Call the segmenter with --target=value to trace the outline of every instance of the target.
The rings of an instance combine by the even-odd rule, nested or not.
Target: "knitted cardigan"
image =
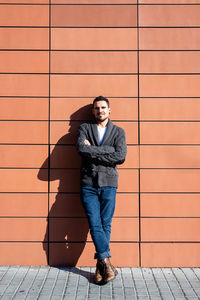
[[[81,186],[88,185],[95,187],[101,187],[105,186],[118,187],[118,178],[117,165],[122,164],[125,160],[127,149],[126,142],[125,133],[123,129],[113,124],[109,118],[107,125],[107,129],[102,142],[101,145],[99,144],[97,126],[96,122],[94,121],[87,123],[82,124],[79,128],[77,143],[77,152],[81,155],[82,159],[82,163],[81,167],[80,176]],[[89,141],[91,145],[85,145],[84,142],[85,138]]]

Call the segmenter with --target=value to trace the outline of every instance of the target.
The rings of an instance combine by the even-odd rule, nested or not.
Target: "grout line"
[[[138,52],[136,51],[143,52],[185,52],[199,52],[200,50],[200,49],[139,49],[141,50],[133,49],[118,49],[120,50],[114,49],[80,49],[82,50],[76,49],[50,49],[52,50],[46,49],[22,49],[24,48],[16,49],[12,48],[12,49],[1,48],[0,51],[1,52],[5,52],[9,51],[10,52],[46,52],[50,51],[51,52],[123,52]]]
[[[200,119],[187,120],[181,119],[183,120],[177,119],[170,119],[172,120],[166,119],[147,119],[145,120],[112,120],[112,122],[119,123],[141,123],[199,123],[200,121]],[[26,119],[28,120],[20,119],[2,119],[1,118],[0,123],[9,122],[18,122],[16,123],[23,122],[36,122],[38,123],[43,122],[41,123],[48,122],[53,123],[70,122],[79,123],[87,121],[88,120],[71,120],[65,119],[67,120],[62,119],[56,120],[58,119],[48,120],[34,120]],[[57,145],[61,145],[63,144],[59,144]],[[9,144],[11,143],[6,143]],[[44,145],[46,144],[41,144]],[[2,142],[1,144],[3,144]],[[26,144],[27,146],[27,143]]]
[[[51,0],[49,0],[49,96],[48,115],[48,201],[47,199],[48,203],[47,222],[47,236],[48,234],[47,241],[47,246],[48,244],[47,251],[48,251],[47,256],[47,263],[50,264],[50,247],[49,243],[50,235],[49,214],[50,208],[50,171],[51,165],[50,167],[51,162],[50,155],[51,151],[50,138],[50,131],[51,125],[50,118],[51,120],[50,113],[51,113],[50,108],[50,99],[51,93],[50,95],[51,84],[50,86],[51,80],[51,51],[50,53],[51,45]]]
[[[141,241],[141,244],[200,244],[200,241]],[[26,241],[20,240],[7,240],[3,241],[4,240],[0,241],[0,244],[7,243],[15,243],[13,244],[22,243],[26,243],[24,244],[33,243],[44,243],[44,241],[42,240],[28,240],[30,241],[24,240]],[[134,240],[132,241],[123,241],[119,240],[121,241],[110,241],[111,244],[139,244],[139,241]],[[81,241],[67,241],[68,243],[73,244],[77,244],[81,243],[85,244],[93,244],[93,242],[91,241],[79,240]],[[60,241],[54,240],[56,241],[51,240],[53,241],[49,241],[49,244],[66,244],[66,241]],[[47,243],[46,241],[45,243]]]
[[[198,25],[185,26],[181,25],[172,26],[153,26],[149,25],[143,26],[48,26],[34,25],[36,26],[30,25],[21,25],[23,26],[17,25],[0,25],[0,29],[5,29],[3,28],[10,29],[47,29],[51,27],[53,29],[139,29],[137,28],[146,29],[200,29],[200,26]]]
[[[200,75],[200,72],[180,72],[182,73],[176,72],[139,72],[139,70],[136,74],[136,72],[129,72],[115,73],[109,72],[103,73],[105,72],[99,72],[95,73],[89,72],[83,73],[85,72],[73,73],[64,72],[60,73],[55,73],[51,72],[51,75],[62,76],[109,76],[134,76],[138,75],[147,76],[195,76],[193,77],[198,76]],[[0,72],[0,75],[25,75],[37,75],[41,76],[45,75],[49,75],[49,73],[48,72],[44,73],[42,72],[38,73],[36,72],[32,73],[26,72]],[[136,98],[138,97],[134,97],[132,98]]]
[[[87,3],[81,3],[82,2],[78,3],[53,3],[50,5],[55,6],[137,6],[135,5],[142,6],[199,6],[200,4],[198,3],[156,3],[137,3],[139,4],[133,3],[91,3],[93,4]],[[30,6],[34,5],[35,6],[47,6],[50,4],[46,3],[10,3],[5,1],[4,3],[0,3],[0,5],[18,6]],[[73,0],[71,1],[73,2]]]
[[[173,170],[200,170],[200,167],[163,167],[142,167],[138,169],[141,170]],[[75,168],[66,167],[60,168],[62,167],[55,167],[49,168],[45,167],[47,168],[41,168],[44,170],[61,171],[65,171],[63,170],[70,171],[77,171],[81,168],[77,167]],[[40,170],[40,167],[36,168],[32,167],[0,167],[0,170]],[[118,168],[119,172],[122,170],[138,170],[137,166],[132,168]],[[140,174],[139,175],[140,177]],[[59,192],[60,194],[60,191]]]
[[[138,78],[138,158],[139,162],[138,177],[138,198],[139,204],[138,202],[139,208],[138,206],[139,212],[138,210],[139,218],[139,240],[139,266],[141,266],[141,203],[140,194],[141,196],[140,189],[141,186],[140,181],[140,71],[139,56],[140,52],[139,51],[140,47],[139,34],[140,34],[139,29],[139,0],[137,0],[137,27],[138,25],[137,32],[137,53],[138,75],[137,74]]]
[[[200,219],[200,217],[198,216],[142,216],[141,219]],[[17,216],[13,215],[15,216],[0,216],[0,219],[46,219],[46,216],[27,216]],[[86,217],[84,216],[70,216],[72,215],[61,216],[57,215],[59,216],[51,216],[50,215],[49,220],[58,219],[82,219],[86,220]],[[114,216],[113,219],[139,219],[139,216]]]

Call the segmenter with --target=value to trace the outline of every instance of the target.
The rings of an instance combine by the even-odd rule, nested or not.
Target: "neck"
[[[107,126],[108,120],[107,118],[106,120],[105,120],[102,122],[101,122],[97,120],[97,126],[104,128]]]

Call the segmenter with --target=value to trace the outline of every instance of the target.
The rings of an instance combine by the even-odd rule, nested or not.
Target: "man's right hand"
[[[85,145],[89,145],[90,146],[91,145],[89,141],[86,139],[85,138],[84,143]]]

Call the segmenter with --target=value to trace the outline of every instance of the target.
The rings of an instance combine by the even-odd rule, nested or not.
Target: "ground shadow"
[[[94,279],[94,273],[92,273],[89,271],[84,270],[79,268],[73,267],[57,267],[59,270],[68,272],[84,277],[88,280],[89,283],[91,283],[95,284]]]
[[[42,165],[38,174],[38,179],[49,182],[49,212],[47,218],[47,223],[45,236],[43,242],[43,248],[46,253],[47,263],[52,266],[76,266],[79,259],[84,249],[89,229],[87,221],[84,214],[80,199],[79,190],[79,185],[80,179],[79,175],[80,163],[81,161],[76,151],[74,143],[76,139],[78,127],[82,121],[91,119],[91,105],[88,105],[81,108],[70,116],[70,127],[67,133],[59,139],[47,158]],[[54,181],[59,181],[56,193],[50,186],[54,184]]]

